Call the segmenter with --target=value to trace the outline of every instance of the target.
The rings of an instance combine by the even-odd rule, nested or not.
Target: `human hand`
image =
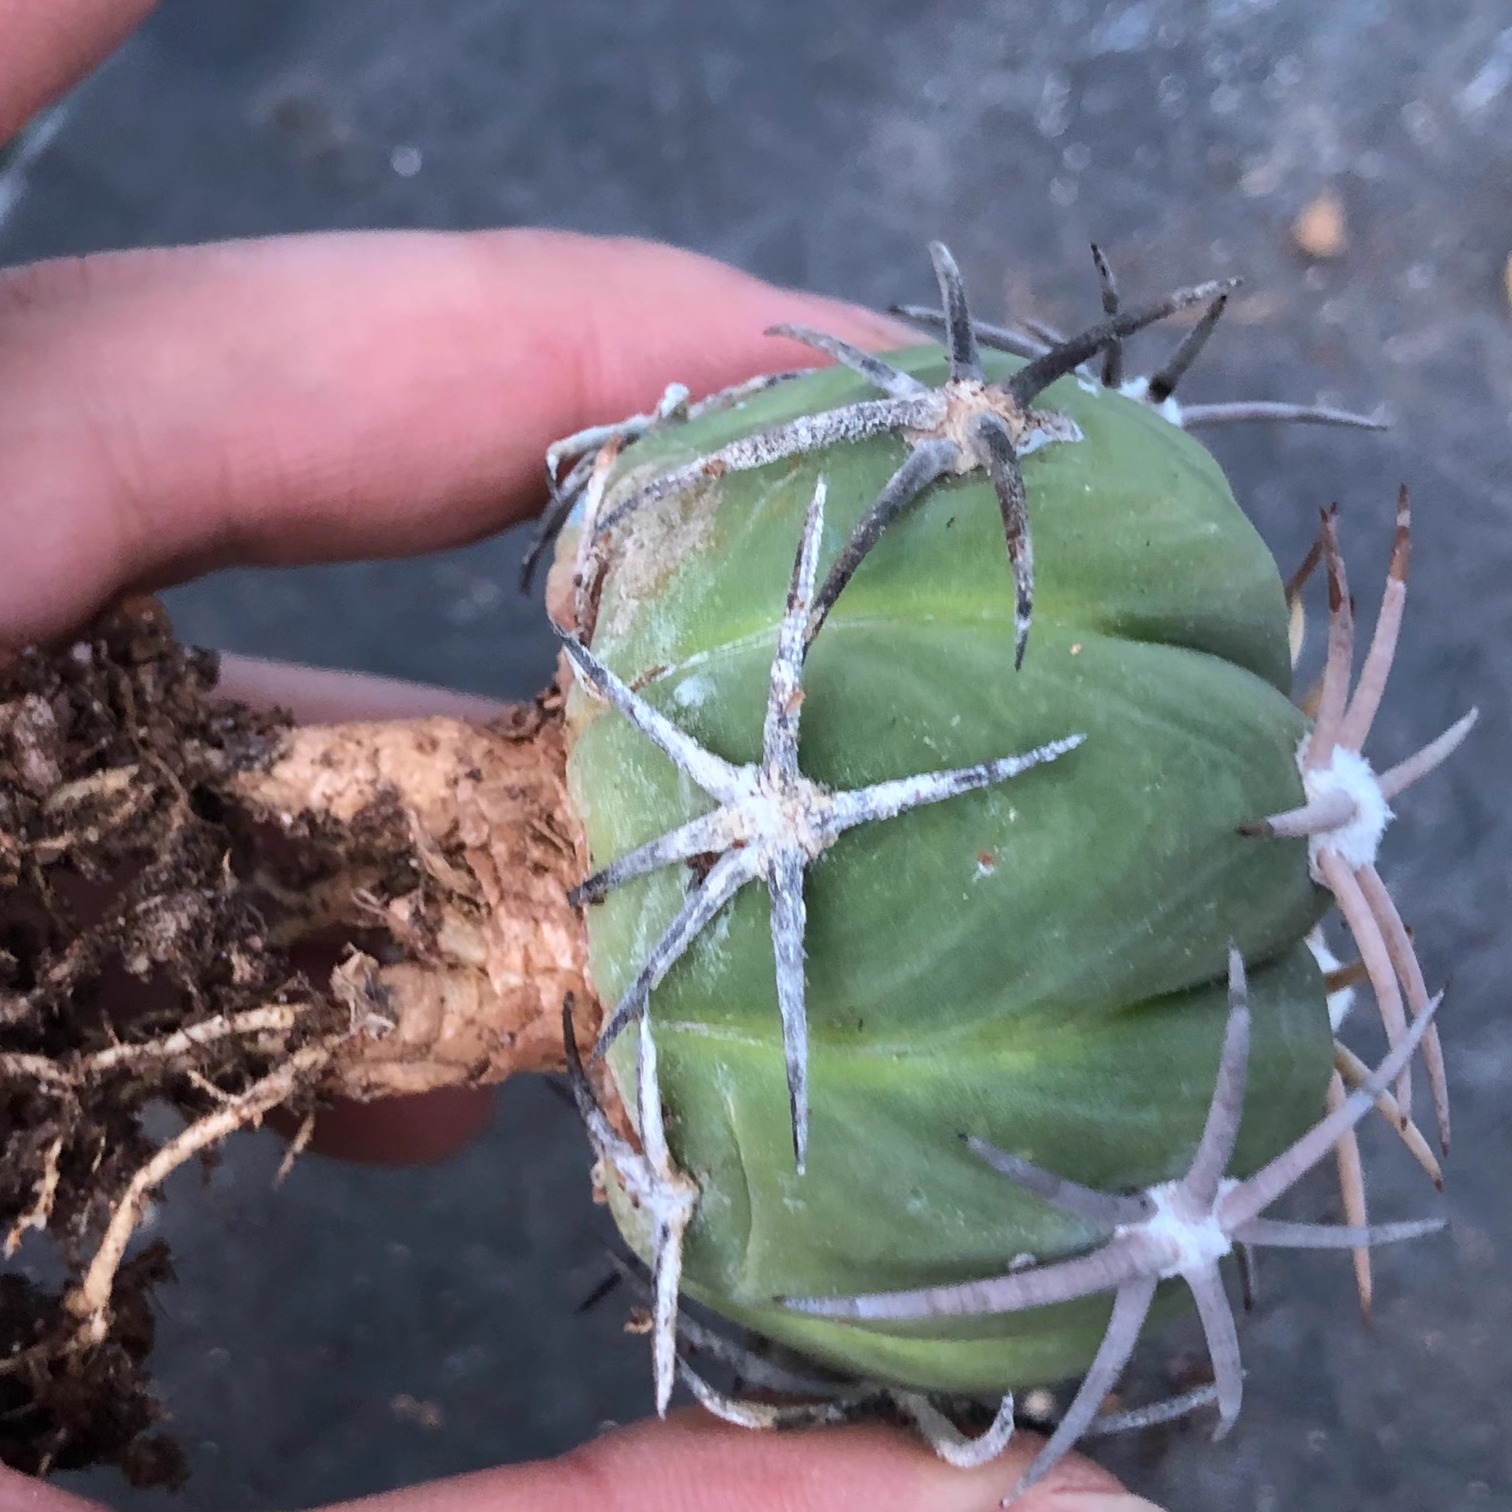
[[[0,518],[0,649],[66,633],[122,591],[165,586],[216,566],[398,555],[459,544],[523,519],[542,504],[541,455],[555,437],[646,406],[674,379],[700,393],[813,355],[759,335],[774,320],[804,320],[868,346],[893,344],[900,334],[877,315],[777,289],[698,257],[648,244],[522,231],[467,235],[361,234],[98,256],[0,272],[0,456],[5,457],[6,503]],[[870,1426],[771,1436],[732,1428],[696,1412],[611,1433],[559,1460],[501,1469],[382,1496],[364,1504],[375,1512],[471,1512],[477,1508],[779,1510],[968,1512],[997,1505],[1037,1447],[1031,1440],[975,1473],[945,1467],[909,1436]],[[0,140],[107,51],[151,8],[147,0],[0,0]],[[480,702],[440,691],[227,658],[226,691],[324,720],[481,712]],[[462,1142],[485,1118],[486,1099],[461,1092],[342,1112],[324,1124],[327,1151],[388,1159],[433,1159]],[[1023,1512],[1129,1512],[1144,1506],[1088,1461],[1068,1458],[1019,1504]],[[89,1503],[0,1469],[0,1512],[78,1512]]]

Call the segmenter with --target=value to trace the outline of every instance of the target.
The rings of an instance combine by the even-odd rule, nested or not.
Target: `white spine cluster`
[[[1160,1279],[1165,1280],[1199,1271],[1206,1266],[1215,1265],[1233,1251],[1233,1241],[1219,1217],[1217,1204],[1198,1210],[1195,1216],[1190,1216],[1193,1205],[1182,1189],[1182,1183],[1173,1180],[1148,1189],[1147,1195],[1153,1207],[1152,1215],[1135,1225],[1122,1225],[1116,1233],[1138,1228],[1152,1249],[1161,1254],[1163,1262],[1157,1273]],[[1240,1184],[1226,1177],[1219,1185],[1219,1199]]]
[[[1375,863],[1381,838],[1394,816],[1371,763],[1361,753],[1336,744],[1326,764],[1309,767],[1306,758],[1307,739],[1298,747],[1297,762],[1309,805],[1346,797],[1352,806],[1352,814],[1339,825],[1309,837],[1309,863],[1313,879],[1322,883],[1318,859],[1325,852],[1337,855],[1352,871]]]

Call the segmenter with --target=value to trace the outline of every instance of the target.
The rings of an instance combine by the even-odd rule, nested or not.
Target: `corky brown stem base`
[[[499,1081],[513,1072],[562,1068],[561,1007],[565,993],[591,1004],[582,920],[566,899],[584,869],[578,838],[567,817],[561,700],[549,694],[485,727],[450,718],[295,729],[287,733],[264,766],[237,774],[232,789],[253,819],[276,827],[293,842],[290,860],[269,858],[264,881],[289,911],[284,929],[369,938],[376,929],[389,938],[387,950],[360,951],[335,969],[332,987],[352,1011],[355,1033],[338,1053],[326,1091],[364,1098]],[[592,1012],[581,1015],[587,1043],[595,1026]]]

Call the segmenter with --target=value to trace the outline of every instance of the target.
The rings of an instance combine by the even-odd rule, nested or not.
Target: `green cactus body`
[[[1252,1171],[1317,1120],[1332,1069],[1323,980],[1302,938],[1323,912],[1303,840],[1246,840],[1242,823],[1304,802],[1296,755],[1307,723],[1291,702],[1284,591],[1274,564],[1207,451],[1148,407],[1065,378],[1037,402],[1076,421],[1083,439],[1043,445],[1023,459],[1038,571],[1030,652],[1015,673],[1012,587],[996,497],[981,472],[943,480],[893,525],[835,605],[804,667],[801,766],[807,778],[839,789],[1001,757],[1079,731],[1082,747],[1008,782],[848,832],[807,873],[810,1139],[805,1173],[794,1170],[766,893],[746,887],[680,959],[650,999],[672,1154],[701,1190],[685,1253],[684,1290],[724,1314],[853,1374],[915,1388],[981,1393],[1063,1378],[1086,1367],[1109,1316],[1106,1297],[995,1316],[887,1323],[802,1316],[775,1300],[927,1286],[1004,1272],[1021,1255],[1048,1262],[1085,1249],[1093,1229],[1003,1180],[962,1146],[964,1131],[1102,1190],[1142,1188],[1184,1170],[1204,1126],[1226,1015],[1225,946],[1233,939],[1248,965],[1255,1040],[1235,1173]],[[821,572],[904,454],[904,440],[883,436],[707,480],[617,528],[591,641],[595,655],[702,745],[734,762],[759,760],[767,680],[806,506],[821,472],[828,485]],[[624,718],[578,689],[569,701],[571,795],[597,866],[709,809],[709,800]],[[782,382],[732,409],[655,428],[627,451],[605,495],[609,506],[652,476],[782,421],[864,398],[866,383],[841,369]],[[613,1003],[683,899],[692,871],[676,865],[630,882],[587,911],[593,983]],[[608,1054],[622,1091],[634,1088],[635,1035],[622,1035]],[[932,384],[944,377],[937,347],[891,359]],[[610,1181],[617,1220],[644,1253],[640,1214]],[[1013,372],[1016,358],[988,356],[989,382]]]

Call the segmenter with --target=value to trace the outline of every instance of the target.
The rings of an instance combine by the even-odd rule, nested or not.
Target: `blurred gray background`
[[[1415,489],[1417,536],[1408,629],[1374,750],[1393,761],[1478,701],[1483,724],[1451,767],[1414,792],[1385,847],[1386,872],[1421,943],[1430,981],[1455,980],[1443,1021],[1457,1102],[1446,1237],[1379,1256],[1376,1326],[1359,1323],[1347,1260],[1332,1255],[1272,1258],[1243,1337],[1249,1376],[1245,1415],[1230,1442],[1212,1447],[1199,1426],[1098,1450],[1141,1492],[1179,1509],[1512,1508],[1512,1067],[1506,793],[1512,353],[1503,265],[1512,247],[1512,16],[1503,0],[1108,0],[887,0],[723,5],[704,0],[427,0],[173,0],[54,116],[0,177],[0,258],[7,262],[103,248],[338,227],[544,225],[663,238],[697,247],[771,278],[879,304],[933,295],[924,240],[949,241],[985,318],[1026,310],[1071,325],[1096,310],[1087,241],[1101,240],[1131,292],[1237,271],[1249,288],[1187,388],[1189,398],[1288,396],[1392,411],[1393,433],[1234,430],[1213,442],[1241,498],[1287,567],[1303,554],[1321,505],[1338,497],[1361,609],[1373,615],[1398,482]],[[448,1166],[394,1174],[304,1160],[275,1196],[273,1137],[242,1138],[208,1182],[180,1181],[157,1222],[174,1243],[182,1280],[163,1292],[158,1377],[193,1464],[192,1504],[223,1509],[305,1505],[565,1448],[650,1403],[646,1343],[621,1335],[622,1303],[573,1313],[601,1273],[605,1224],[586,1199],[586,1150],[573,1116],[540,1085],[506,1087],[493,1132]],[[169,595],[185,636],[208,645],[396,674],[507,697],[531,693],[549,674],[538,606],[515,595],[518,536],[419,561],[220,576]],[[1367,1130],[1374,1210],[1384,1218],[1436,1210],[1432,1192],[1385,1129]],[[1144,1350],[1129,1395],[1167,1390],[1195,1353],[1196,1334],[1179,1331]],[[1337,197],[1347,242],[1336,257],[1305,256],[1292,223],[1321,194]],[[98,1474],[73,1483],[142,1512],[174,1504]],[[1293,1205],[1299,1216],[1332,1216],[1330,1182],[1323,1176]]]

